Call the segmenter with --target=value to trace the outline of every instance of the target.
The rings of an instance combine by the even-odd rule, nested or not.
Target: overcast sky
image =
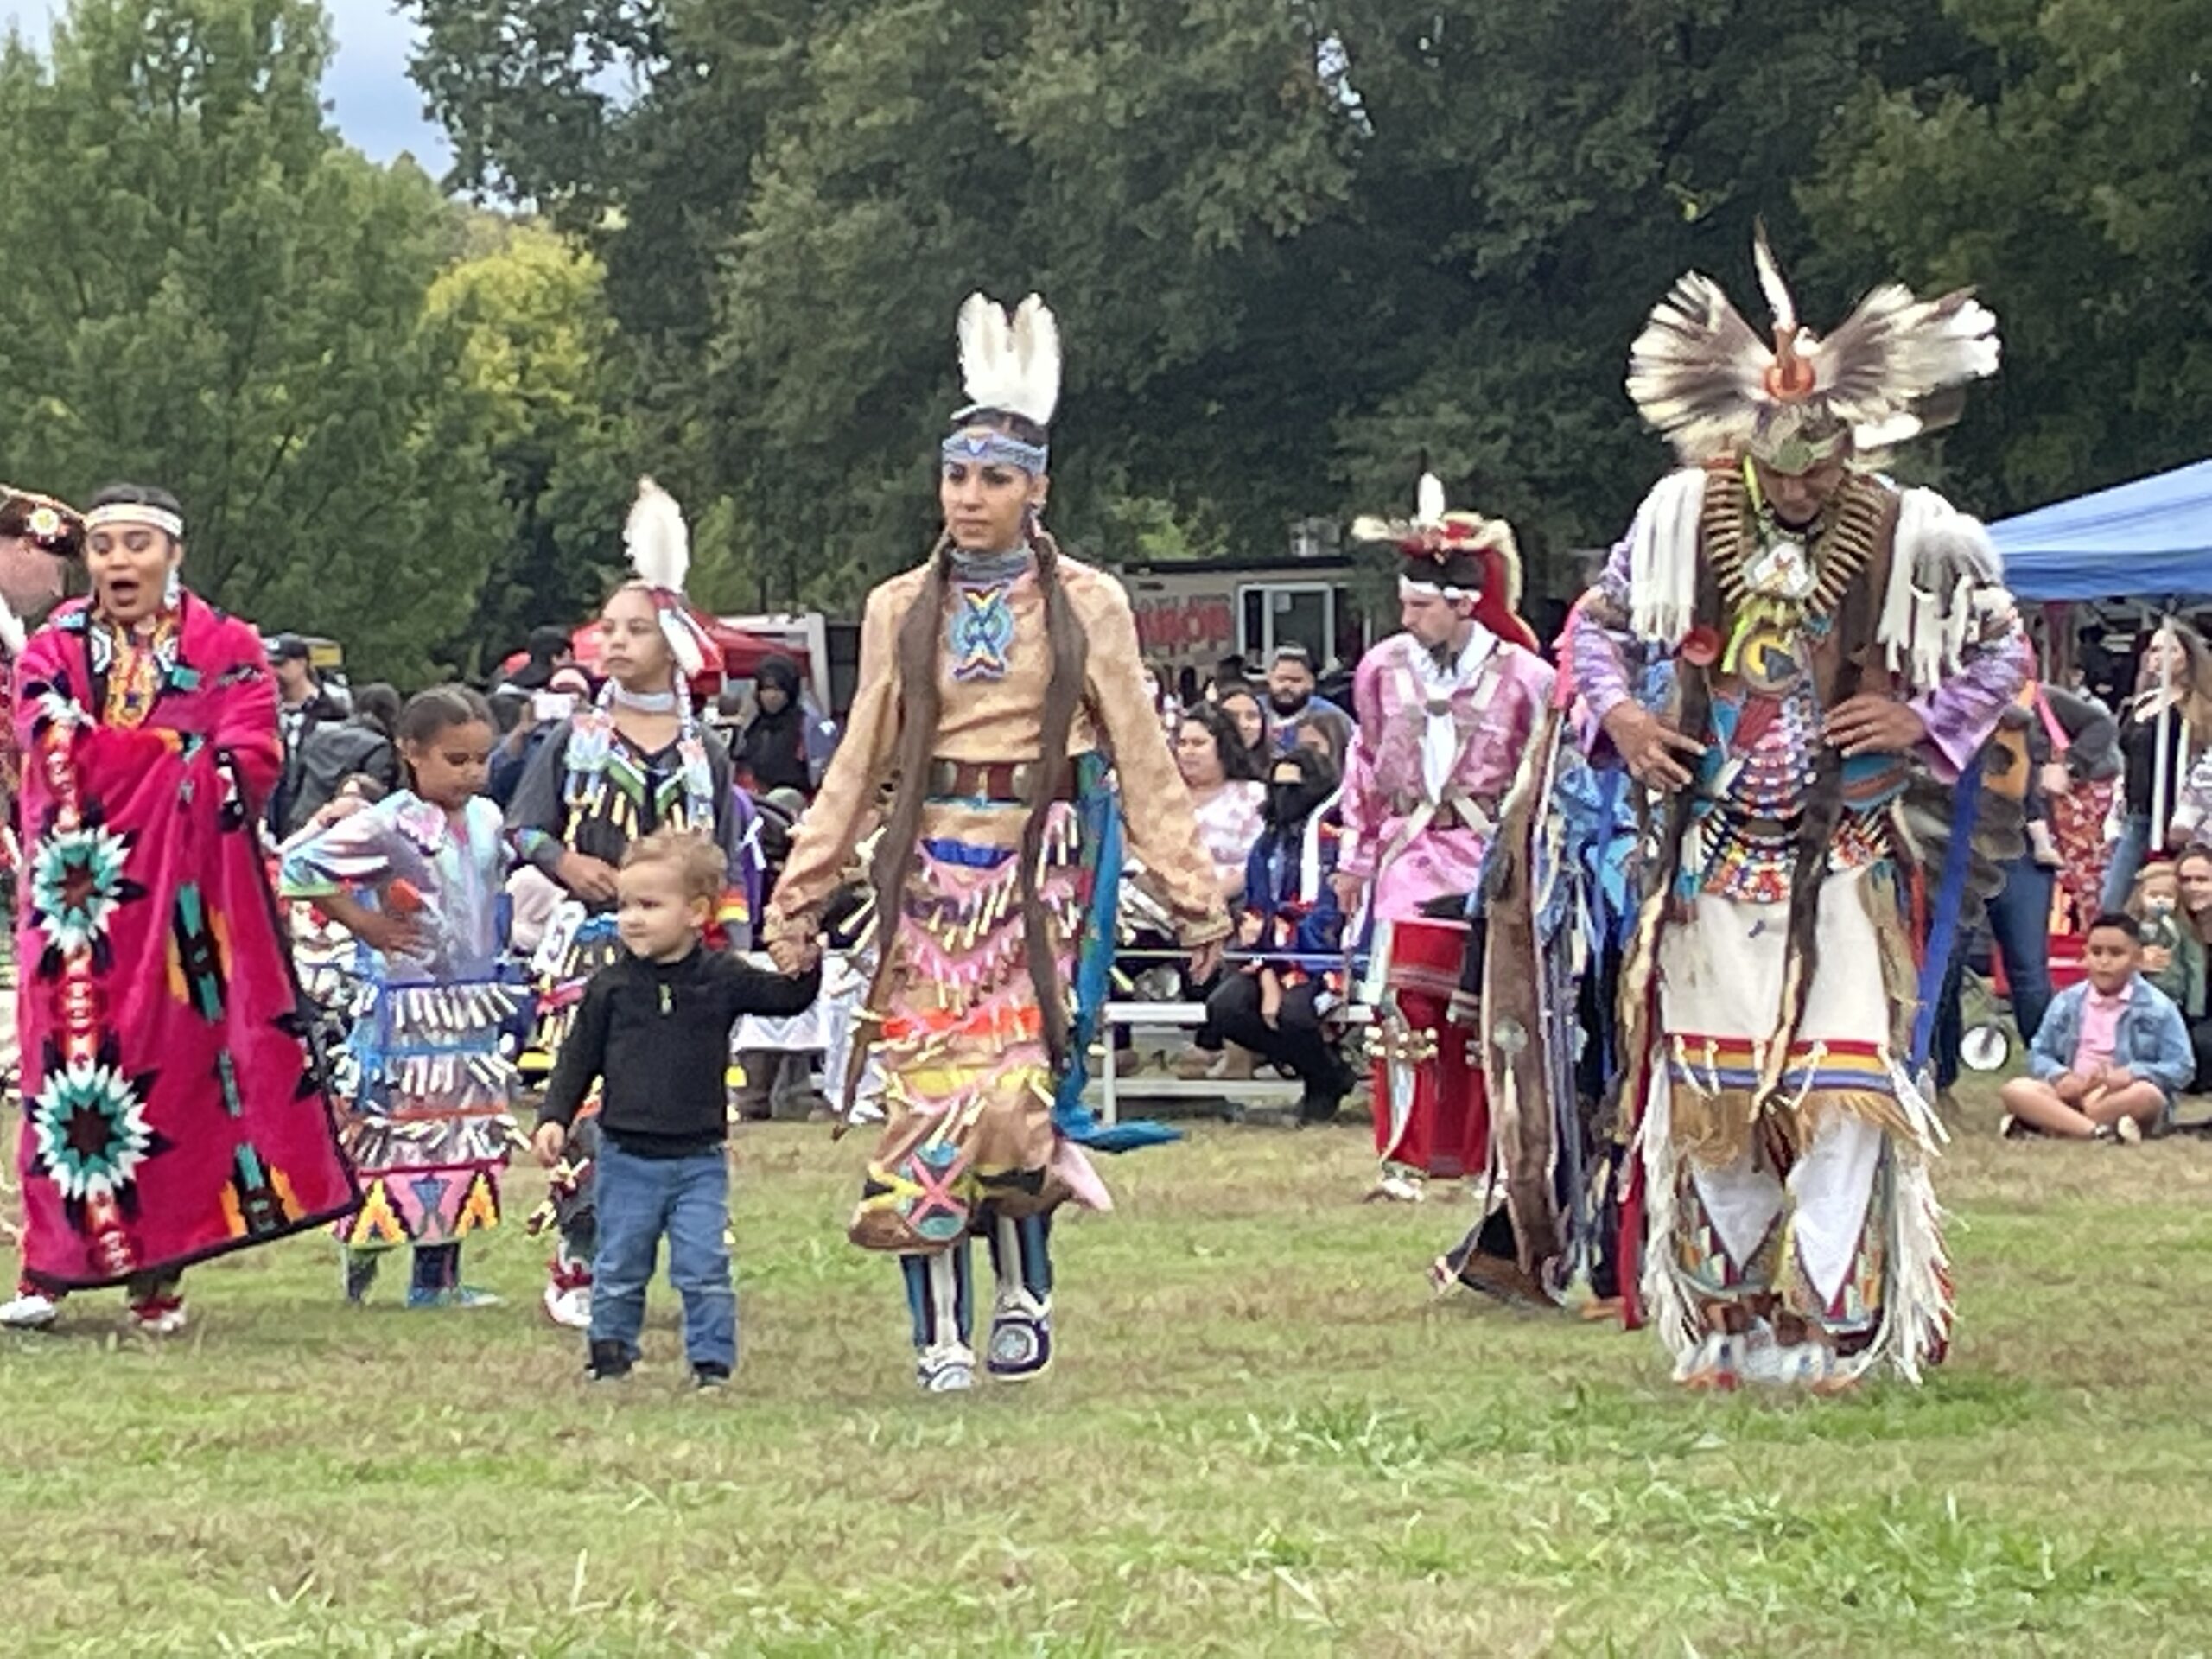
[[[435,177],[449,164],[449,152],[439,130],[422,116],[420,96],[405,74],[411,29],[387,0],[324,0],[334,22],[335,54],[323,87],[335,123],[348,141],[379,162],[408,150]],[[42,46],[54,7],[35,0],[0,0],[0,14]]]

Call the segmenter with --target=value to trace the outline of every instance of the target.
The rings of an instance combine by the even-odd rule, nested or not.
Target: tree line
[[[849,614],[867,582],[918,556],[930,533],[931,440],[956,398],[950,318],[966,291],[1046,292],[1061,315],[1069,355],[1051,517],[1065,540],[1103,559],[1284,550],[1292,522],[1398,505],[1427,466],[1465,504],[1515,519],[1540,583],[1566,582],[1567,552],[1611,539],[1664,460],[1620,391],[1626,341],[1680,270],[1706,269],[1759,318],[1746,247],[1763,214],[1813,317],[1835,317],[1875,281],[1976,285],[2005,326],[2005,372],[1916,464],[1989,517],[2196,457],[2212,425],[2212,0],[2022,7],[2010,0],[404,0],[422,32],[413,73],[457,157],[446,181],[349,151],[318,103],[328,21],[307,0],[71,0],[42,48],[14,39],[0,63],[5,145],[0,433],[10,477],[68,493],[119,474],[171,482],[190,507],[194,580],[245,613],[344,639],[365,666],[403,677],[474,666],[536,621],[582,614],[612,576],[631,479],[652,470],[693,512],[700,597],[721,608],[809,604]]]

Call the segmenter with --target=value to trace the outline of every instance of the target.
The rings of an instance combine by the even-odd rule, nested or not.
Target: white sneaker
[[[591,1319],[591,1288],[588,1286],[580,1286],[563,1290],[549,1283],[543,1293],[543,1304],[548,1318],[557,1325],[575,1330],[588,1330]]]
[[[1422,1185],[1408,1176],[1394,1172],[1384,1172],[1366,1195],[1367,1202],[1382,1201],[1402,1203],[1421,1203],[1425,1198]]]
[[[58,1318],[59,1306],[55,1299],[35,1291],[26,1291],[0,1306],[0,1327],[21,1330],[40,1330],[51,1326]]]
[[[969,1391],[975,1387],[975,1356],[972,1350],[963,1344],[949,1344],[926,1351],[918,1359],[917,1381],[923,1392],[931,1393]]]
[[[130,1310],[130,1316],[134,1327],[143,1334],[156,1337],[166,1337],[180,1333],[186,1328],[188,1319],[186,1306],[181,1300],[164,1300]]]

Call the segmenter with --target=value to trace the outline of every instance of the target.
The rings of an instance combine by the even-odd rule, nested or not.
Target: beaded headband
[[[183,539],[184,524],[180,515],[156,506],[130,503],[112,503],[92,507],[84,516],[83,521],[87,532],[116,524],[134,524],[161,530],[175,540]]]
[[[970,428],[954,433],[944,439],[940,453],[944,465],[1001,463],[1034,477],[1046,474],[1049,457],[1049,446],[1027,443],[995,429]]]

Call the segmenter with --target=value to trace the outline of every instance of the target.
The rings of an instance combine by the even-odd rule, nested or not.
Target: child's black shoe
[[[729,1368],[715,1362],[706,1362],[693,1366],[693,1381],[695,1388],[700,1390],[714,1390],[727,1387],[731,1380],[731,1372]]]
[[[633,1359],[625,1344],[615,1340],[593,1341],[590,1344],[586,1373],[594,1382],[619,1381],[627,1376],[632,1370]]]

